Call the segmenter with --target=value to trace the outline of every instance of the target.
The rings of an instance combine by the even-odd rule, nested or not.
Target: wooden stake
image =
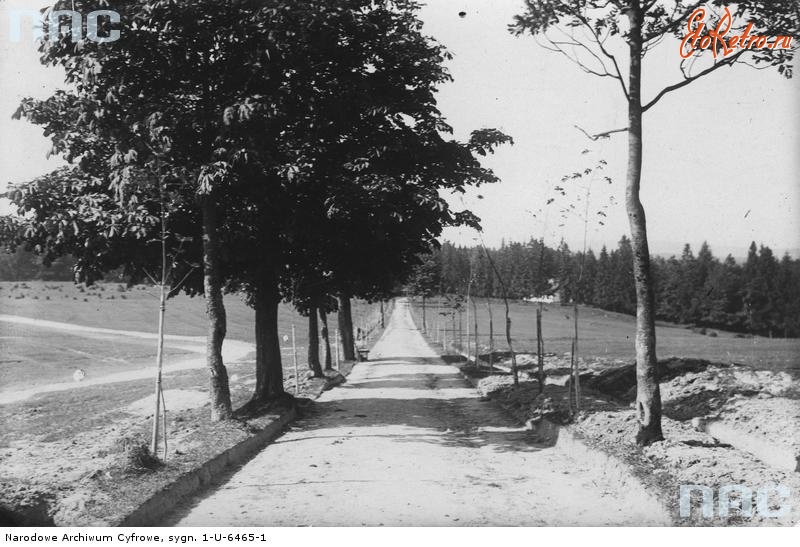
[[[471,344],[470,314],[470,284],[468,284],[466,306],[466,328],[467,332],[466,343],[466,354],[467,366],[470,362]],[[477,363],[477,356],[476,358],[476,365]]]
[[[165,318],[166,296],[167,292],[165,286],[162,282],[161,286],[158,333],[157,358],[157,371],[155,383],[155,408],[153,418],[153,426],[151,444],[151,452],[153,456],[156,456],[158,449],[159,420],[161,409],[162,387],[163,349]]]
[[[475,359],[476,369],[479,365],[479,358],[478,335],[478,326],[477,307],[474,297],[472,300],[473,311],[474,329],[474,339],[475,355]]]
[[[574,383],[576,407],[576,412],[580,412],[581,407],[580,402],[580,387],[578,353],[578,306],[576,302],[574,306],[574,340],[573,347],[574,369]]]
[[[295,326],[293,323],[291,326],[292,342],[293,362],[295,378],[295,395],[298,395],[300,390],[299,383],[299,377],[298,362],[296,342],[296,331]]]
[[[335,359],[336,371],[340,370],[340,359],[339,340],[340,336],[338,327],[335,330],[335,338],[334,342],[335,348]]]
[[[545,380],[543,357],[543,344],[541,320],[542,320],[542,303],[540,302],[537,310],[536,317],[537,345],[538,376],[539,382],[539,393],[543,393],[544,390]]]
[[[159,181],[160,220],[161,238],[161,274],[159,306],[158,341],[157,350],[157,371],[155,383],[155,409],[153,417],[153,427],[151,443],[151,452],[153,457],[157,457],[160,407],[163,396],[162,387],[163,351],[167,289],[166,285],[168,276],[167,266],[166,220],[164,186]],[[167,434],[165,421],[164,430],[165,447]]]
[[[494,343],[493,320],[493,316],[491,307],[491,303],[489,297],[487,297],[487,307],[489,315],[489,368],[490,374],[493,370],[493,361]]]

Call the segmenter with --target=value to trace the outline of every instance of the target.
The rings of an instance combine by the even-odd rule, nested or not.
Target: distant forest
[[[657,318],[665,321],[777,337],[800,337],[800,260],[785,255],[778,261],[770,248],[753,242],[744,263],[739,265],[731,255],[720,261],[705,242],[695,255],[687,243],[680,257],[652,257],[652,265],[656,288]],[[500,248],[487,250],[501,275],[510,298],[519,299],[556,293],[562,302],[577,302],[612,311],[634,314],[636,305],[630,240],[623,236],[616,249],[610,251],[603,246],[598,256],[591,249],[585,253],[572,251],[563,242],[556,250],[534,239],[526,243],[504,243]],[[481,247],[457,247],[447,241],[419,266],[411,285],[417,284],[416,292],[430,294],[465,294],[472,269],[471,295],[501,297],[503,292]],[[48,267],[35,254],[20,250],[13,254],[0,253],[0,281],[25,281],[30,280],[73,281],[71,258],[59,259]]]
[[[502,297],[502,288],[486,257],[486,251],[491,256],[511,298],[519,299],[556,293],[563,302],[577,302],[612,311],[635,314],[636,305],[630,239],[623,237],[611,252],[604,246],[597,256],[593,251],[573,252],[563,242],[556,250],[538,241],[504,244],[498,249],[457,247],[447,241],[420,265],[409,286],[419,294],[465,294],[468,281],[472,273],[471,295]],[[652,257],[658,320],[777,337],[800,337],[800,261],[786,255],[777,260],[770,247],[750,245],[746,261],[739,265],[730,254],[723,261],[714,256],[705,242],[695,256],[688,243],[679,257]]]

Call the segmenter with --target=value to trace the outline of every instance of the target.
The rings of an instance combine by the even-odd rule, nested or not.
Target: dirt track
[[[59,382],[41,385],[27,389],[0,390],[0,405],[24,401],[38,394],[77,389],[93,386],[155,377],[156,367],[139,367],[88,379],[81,382]],[[0,314],[0,322],[4,322],[34,326],[73,333],[77,336],[94,336],[108,339],[110,343],[127,337],[132,338],[154,340],[158,338],[156,333],[98,328],[10,315]],[[206,349],[205,337],[197,336],[165,335],[165,345],[198,354],[198,357],[166,362],[164,366],[164,373],[206,367],[204,354]],[[242,359],[255,349],[252,344],[235,340],[226,340],[223,350],[223,356],[227,364]]]
[[[637,494],[606,481],[590,463],[579,464],[560,449],[540,444],[530,431],[515,426],[498,409],[480,399],[455,368],[442,362],[414,326],[406,304],[401,301],[396,307],[387,330],[373,350],[370,361],[356,366],[344,386],[325,393],[315,404],[311,413],[214,491],[177,509],[167,525],[204,526],[310,526],[593,525],[633,525],[664,524],[663,516]]]

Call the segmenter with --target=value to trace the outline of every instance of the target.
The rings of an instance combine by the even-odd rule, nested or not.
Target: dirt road
[[[25,389],[16,388],[7,390],[0,390],[0,405],[24,401],[38,394],[77,389],[100,385],[154,377],[157,369],[153,366],[133,366],[123,361],[120,368],[128,368],[119,372],[88,378],[80,382],[71,381],[50,383]],[[0,322],[31,326],[72,333],[76,336],[82,336],[106,339],[110,343],[127,338],[151,340],[157,340],[157,333],[99,328],[10,315],[0,314]],[[165,359],[164,373],[174,372],[205,367],[206,338],[201,336],[165,335],[164,346],[198,354],[198,357],[177,360]],[[255,349],[253,344],[235,340],[226,340],[223,349],[223,358],[228,364],[241,360]]]
[[[165,524],[191,526],[301,526],[604,525],[665,524],[663,515],[639,495],[606,481],[592,465],[576,463],[565,451],[538,443],[530,431],[517,427],[491,403],[481,401],[476,391],[463,380],[455,368],[442,362],[415,327],[406,304],[401,301],[396,307],[387,330],[372,351],[369,362],[355,366],[345,385],[323,394],[308,415],[215,490],[179,508]]]

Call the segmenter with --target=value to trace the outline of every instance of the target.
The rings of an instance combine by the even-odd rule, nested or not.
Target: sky
[[[594,133],[626,127],[627,108],[617,81],[585,74],[564,57],[540,47],[532,36],[511,36],[506,27],[522,9],[521,0],[428,0],[420,13],[425,32],[443,44],[455,57],[447,65],[454,82],[442,85],[438,94],[439,107],[454,130],[454,138],[466,141],[472,129],[497,127],[514,138],[514,146],[505,146],[483,162],[499,176],[500,182],[447,198],[455,208],[468,207],[482,219],[483,241],[488,245],[542,238],[554,245],[563,237],[573,250],[588,246],[597,250],[603,245],[613,246],[629,229],[623,203],[628,140],[624,132],[605,140],[591,141],[575,127]],[[651,251],[662,255],[679,254],[685,242],[696,250],[706,240],[716,255],[743,257],[751,240],[770,246],[778,256],[787,251],[800,258],[800,81],[783,79],[774,71],[739,66],[721,70],[665,97],[645,115],[642,199],[646,210]],[[41,67],[32,41],[12,42],[9,37],[9,8],[42,5],[42,1],[0,0],[0,188],[41,175],[60,165],[58,158],[45,158],[50,145],[39,128],[10,118],[23,96],[45,98],[62,85],[63,75],[58,69]],[[652,98],[662,87],[681,79],[677,41],[665,41],[646,58],[643,69],[644,99]],[[600,160],[607,162],[602,173],[581,183],[562,184],[568,195],[563,197],[553,190],[563,176],[598,164]],[[474,244],[480,238],[474,230],[449,228],[443,237],[461,244]],[[583,214],[589,185],[588,215],[560,215],[560,209],[571,203]],[[613,52],[624,59],[622,43]]]

